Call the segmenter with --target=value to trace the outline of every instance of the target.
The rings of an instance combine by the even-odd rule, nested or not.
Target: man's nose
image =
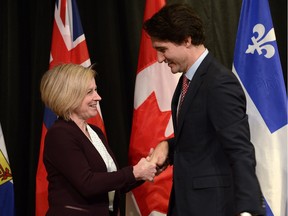
[[[157,52],[157,60],[160,64],[161,63],[164,61],[165,61],[165,57],[161,52]]]

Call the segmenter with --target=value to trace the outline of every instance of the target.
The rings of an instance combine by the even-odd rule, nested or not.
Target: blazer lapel
[[[181,92],[183,76],[183,73],[179,80],[174,92],[172,99],[171,107],[172,117],[174,129],[174,134],[177,129],[176,127],[177,125],[177,110],[178,102]]]
[[[212,56],[209,52],[208,54],[204,59],[196,71],[191,81],[190,82],[189,87],[186,94],[180,111],[178,114],[178,121],[177,118],[177,107],[180,94],[181,90],[182,76],[179,80],[178,84],[175,91],[172,102],[172,107],[171,109],[172,111],[175,136],[176,141],[181,130],[185,116],[185,114],[188,110],[188,109],[192,102],[193,104],[193,100],[198,90],[202,84],[204,78],[206,73],[207,73],[208,67],[212,59]]]

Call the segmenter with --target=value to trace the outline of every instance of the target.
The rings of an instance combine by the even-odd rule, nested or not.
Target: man
[[[173,167],[173,184],[169,203],[168,216],[208,216],[265,215],[261,191],[255,172],[256,165],[254,148],[250,140],[248,120],[246,113],[246,98],[239,82],[232,72],[219,63],[214,58],[204,46],[205,37],[202,22],[189,6],[184,4],[174,4],[165,6],[151,18],[144,23],[144,29],[151,38],[153,47],[156,49],[158,61],[167,63],[173,73],[183,73],[173,95],[171,108],[174,128],[174,138],[159,143],[152,154],[150,159],[156,163],[163,171],[168,161]],[[185,88],[189,86],[183,101],[181,92],[183,79],[185,83]]]

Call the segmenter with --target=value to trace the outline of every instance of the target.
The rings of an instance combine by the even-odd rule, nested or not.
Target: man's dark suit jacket
[[[44,156],[44,162],[48,175],[49,187],[48,191],[49,207],[47,216],[90,216],[94,215],[109,216],[108,191],[116,190],[114,202],[114,212],[109,215],[117,215],[119,196],[120,191],[124,193],[140,184],[135,179],[132,166],[126,167],[115,172],[108,173],[105,163],[97,150],[76,124],[72,121],[66,121],[60,118],[54,124],[48,131],[45,139]],[[117,165],[114,155],[108,145],[104,135],[99,128],[90,125],[100,138]]]
[[[250,135],[248,122],[248,118],[246,114],[246,98],[240,84],[234,74],[216,61],[212,55],[208,54],[200,65],[191,81],[183,103],[177,118],[176,118],[178,101],[181,89],[182,77],[180,78],[172,99],[172,114],[174,129],[174,138],[168,140],[169,146],[169,155],[170,163],[174,165],[173,176],[173,185],[170,198],[169,209],[168,215],[187,216],[233,216],[242,212],[256,213],[260,215],[264,214],[261,191],[255,172],[256,165],[254,148],[250,141]]]

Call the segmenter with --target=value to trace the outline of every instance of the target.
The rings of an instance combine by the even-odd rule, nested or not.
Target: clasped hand
[[[149,161],[155,164],[156,164],[156,168],[157,170],[156,175],[158,175],[164,171],[168,166],[169,165],[168,158],[168,142],[166,141],[162,141],[157,145],[155,149],[151,148],[149,154],[146,158]]]
[[[138,180],[153,181],[156,174],[157,175],[158,175],[166,169],[168,165],[168,159],[167,161],[168,151],[168,145],[167,141],[161,141],[155,148],[155,149],[151,148],[149,153],[147,157],[145,158],[141,158],[141,159],[133,168],[133,172],[136,179]]]
[[[141,158],[139,162],[133,167],[133,172],[136,179],[137,180],[153,181],[154,178],[157,171],[156,168],[156,164],[149,161],[145,158]]]

